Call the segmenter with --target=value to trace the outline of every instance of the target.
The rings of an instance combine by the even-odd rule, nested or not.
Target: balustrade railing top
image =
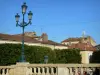
[[[26,66],[31,67],[33,66],[34,67],[100,67],[100,64],[29,64]]]

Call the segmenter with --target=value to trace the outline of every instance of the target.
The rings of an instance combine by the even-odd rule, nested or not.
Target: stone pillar
[[[18,62],[15,66],[14,71],[14,75],[28,75],[28,69],[27,65],[30,63],[27,62]]]
[[[69,75],[69,69],[65,67],[58,67],[57,73],[58,72],[57,74],[60,75]]]
[[[70,75],[73,75],[72,68],[69,68]]]
[[[29,75],[32,75],[33,74],[32,69],[30,66],[29,71]]]
[[[9,75],[14,75],[14,68],[10,68],[9,71]]]

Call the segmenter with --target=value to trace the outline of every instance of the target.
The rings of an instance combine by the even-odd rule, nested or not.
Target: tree
[[[98,51],[93,52],[93,54],[91,58],[91,61],[89,62],[94,63],[100,63],[100,50]]]

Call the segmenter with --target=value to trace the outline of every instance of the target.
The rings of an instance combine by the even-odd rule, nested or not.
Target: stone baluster
[[[33,75],[36,75],[37,74],[36,69],[36,67],[32,68],[34,69],[34,71]]]
[[[69,68],[70,75],[73,75],[72,68]]]
[[[46,67],[46,75],[50,75],[49,72],[49,67]]]
[[[94,73],[96,68],[91,68],[92,70],[92,74],[91,75],[93,75],[93,73]]]
[[[52,66],[51,69],[51,75],[54,75],[54,70]]]
[[[43,70],[46,68],[42,67],[42,75],[45,75],[45,71]]]
[[[41,75],[40,68],[41,67],[38,67],[38,71],[37,75]]]
[[[91,67],[90,69],[91,69],[90,75],[93,75],[93,71]]]
[[[2,69],[2,75],[5,75],[5,69]]]
[[[92,75],[93,75],[93,69],[91,68],[89,68],[89,74]]]
[[[78,75],[78,68],[75,68],[75,75]]]
[[[95,70],[95,68],[92,68],[93,73]]]
[[[86,68],[87,75],[89,72],[89,68]]]
[[[9,69],[7,69],[6,74],[7,75],[9,75],[9,71],[8,73]]]
[[[85,70],[83,70],[84,74],[87,73],[87,69],[86,68],[82,68]]]
[[[84,75],[84,71],[82,67],[80,68],[80,72],[81,70],[80,75]]]

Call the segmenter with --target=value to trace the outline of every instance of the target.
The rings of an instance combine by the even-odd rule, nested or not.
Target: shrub
[[[61,49],[52,50],[51,48],[39,46],[29,46],[25,45],[24,48],[25,46],[24,50],[25,48],[25,57],[27,62],[32,63],[44,63],[44,56],[48,56],[48,63],[80,63],[81,61],[81,59],[80,50],[76,49],[67,49],[59,50]],[[14,64],[19,61],[20,61],[21,53],[21,44],[0,44],[0,65],[7,65]]]

